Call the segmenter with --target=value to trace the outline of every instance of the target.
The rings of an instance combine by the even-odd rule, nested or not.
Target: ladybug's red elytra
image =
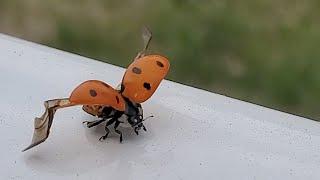
[[[84,82],[73,90],[69,98],[48,100],[44,102],[45,110],[44,114],[39,118],[35,118],[34,125],[34,132],[31,144],[22,151],[25,151],[43,142],[48,138],[54,115],[57,109],[79,105],[83,105],[83,110],[88,113],[99,118],[99,120],[89,122],[85,121],[86,126],[90,128],[106,121],[105,129],[107,133],[98,140],[105,140],[110,132],[108,126],[114,124],[114,131],[120,135],[120,143],[123,140],[122,133],[118,128],[121,122],[118,119],[124,114],[128,123],[129,123],[137,135],[141,128],[146,131],[144,124],[143,111],[140,103],[143,103],[151,97],[168,72],[170,67],[169,60],[165,57],[161,55],[145,55],[146,51],[152,37],[151,31],[144,27],[142,35],[144,42],[144,49],[138,53],[133,62],[129,66],[125,72],[119,89],[115,89],[103,82],[98,80],[89,80]]]

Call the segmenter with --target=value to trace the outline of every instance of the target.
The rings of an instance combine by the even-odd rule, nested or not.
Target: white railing
[[[80,107],[63,109],[56,113],[50,136],[46,142],[22,154],[21,150],[30,144],[33,131],[33,119],[43,112],[43,101],[48,99],[68,97],[70,92],[80,83],[89,79],[98,79],[115,86],[120,82],[124,69],[119,67],[71,54],[4,35],[0,35],[0,108],[0,130],[1,154],[0,169],[1,179],[76,179],[227,179],[320,179],[320,124],[314,121],[259,106],[194,88],[168,81],[163,82],[157,92],[150,100],[143,104],[145,116],[153,114],[154,118],[146,121],[147,132],[137,136],[128,128],[123,128],[124,134],[124,142],[120,145],[117,134],[113,134],[104,142],[99,142],[98,138],[105,133],[103,126],[93,129],[87,129],[80,122],[95,119],[82,111]]]

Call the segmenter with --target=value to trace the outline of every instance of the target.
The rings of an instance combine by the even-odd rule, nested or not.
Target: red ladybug
[[[110,132],[108,126],[114,124],[114,131],[120,135],[120,142],[122,142],[122,132],[118,128],[119,124],[123,122],[118,120],[124,113],[128,122],[132,127],[137,135],[141,128],[146,131],[146,129],[143,123],[143,112],[141,104],[150,98],[156,90],[160,83],[168,73],[170,65],[168,60],[166,57],[159,55],[145,55],[146,50],[152,37],[151,32],[145,28],[143,32],[144,48],[136,57],[133,62],[127,69],[124,75],[119,89],[115,89],[103,82],[98,80],[89,80],[84,82],[74,89],[69,98],[49,100],[44,102],[45,108],[45,113],[39,118],[35,118],[33,139],[31,143],[23,152],[43,142],[48,138],[54,115],[57,109],[78,105],[83,105],[83,110],[91,115],[99,117],[101,119],[91,122],[85,121],[88,128],[95,126],[106,121],[105,129],[107,133],[98,140],[105,140]]]

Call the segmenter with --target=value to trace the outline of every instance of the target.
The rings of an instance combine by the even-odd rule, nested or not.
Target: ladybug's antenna
[[[150,116],[149,116],[145,118],[140,122],[136,124],[133,126],[131,127],[136,127],[144,121],[155,116],[152,115]]]
[[[149,45],[152,38],[152,33],[145,25],[142,30],[142,40],[143,38],[144,47],[141,53],[144,53],[147,49]]]
[[[152,115],[150,116],[149,116],[143,119],[142,122],[150,118],[155,117]]]

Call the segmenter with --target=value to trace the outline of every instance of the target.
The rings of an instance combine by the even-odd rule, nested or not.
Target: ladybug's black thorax
[[[125,111],[124,113],[129,116],[135,116],[139,114],[139,107],[140,107],[142,106],[138,103],[135,103],[129,100],[128,98],[124,97],[125,103],[126,101],[126,106]]]
[[[124,113],[128,116],[128,121],[131,125],[135,125],[141,123],[143,118],[143,113],[142,109],[141,104],[132,102],[128,98],[124,97],[126,104],[126,108]]]

